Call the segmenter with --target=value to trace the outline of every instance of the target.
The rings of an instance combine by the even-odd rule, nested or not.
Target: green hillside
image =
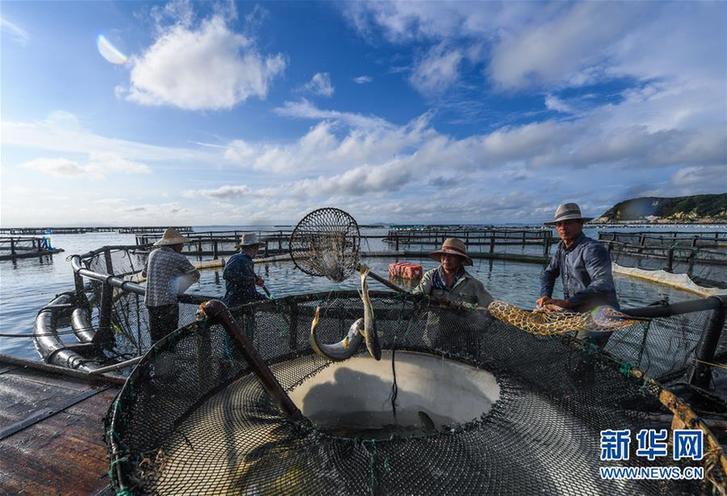
[[[718,194],[698,195],[671,198],[649,197],[643,197],[626,200],[615,205],[592,222],[599,223],[636,222],[671,223],[727,223],[727,193]]]

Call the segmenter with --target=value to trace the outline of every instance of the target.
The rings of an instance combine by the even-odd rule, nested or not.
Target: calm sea
[[[36,313],[57,294],[73,288],[72,270],[66,259],[71,254],[81,254],[106,245],[135,244],[135,235],[109,233],[89,233],[76,235],[51,235],[53,247],[64,248],[64,252],[51,257],[0,262],[0,333],[31,334]],[[468,270],[482,281],[495,298],[505,300],[524,307],[532,306],[538,295],[541,265],[503,261],[475,260],[474,266]],[[337,289],[354,289],[357,285],[357,278],[353,277],[337,285],[324,278],[308,276],[297,269],[291,261],[256,265],[257,272],[266,280],[266,285],[274,297]],[[622,307],[643,306],[664,298],[674,302],[695,298],[694,294],[622,276],[616,275],[615,281]],[[212,296],[223,296],[224,284],[220,270],[204,270],[200,281],[187,291]],[[16,338],[0,337],[0,354],[39,359],[30,338]],[[384,258],[365,258],[364,262],[376,273],[386,276],[389,263],[397,260]],[[239,229],[244,230],[272,229],[272,226],[226,226],[217,228],[206,226],[194,229],[200,231]],[[363,250],[382,250],[386,247],[380,240],[367,240],[363,245]],[[426,270],[438,264],[433,260],[423,258],[409,261],[421,263]],[[716,230],[715,226],[683,226],[682,230]],[[384,234],[387,229],[362,229],[362,234]],[[370,279],[370,289],[386,289]],[[674,226],[651,228],[655,230],[675,230]],[[522,250],[519,253],[533,253],[532,249],[524,252],[520,247],[508,251]],[[591,229],[589,234],[593,236],[596,230]]]

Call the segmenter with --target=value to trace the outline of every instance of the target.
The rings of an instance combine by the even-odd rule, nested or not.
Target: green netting
[[[297,406],[314,420],[292,420],[282,414],[253,375],[238,346],[221,326],[207,321],[193,322],[159,342],[137,366],[108,413],[107,436],[112,462],[111,477],[116,488],[142,494],[680,494],[710,493],[715,487],[706,481],[601,480],[597,467],[616,463],[599,461],[599,431],[609,429],[669,428],[673,413],[657,400],[658,386],[623,373],[630,370],[566,337],[537,337],[481,314],[442,309],[407,296],[371,292],[385,360],[374,362],[363,349],[350,360],[334,364],[312,353],[308,338],[315,307],[321,305],[320,340],[337,342],[362,313],[361,299],[353,292],[335,292],[324,295],[288,298],[241,307],[232,312],[283,388],[302,403]],[[645,367],[663,367],[648,361],[632,342],[663,338],[669,346],[693,347],[691,341],[670,341],[675,328],[682,329],[684,322],[659,319],[635,327],[633,336],[613,336],[608,346],[631,357],[640,354]],[[426,396],[427,375],[443,368],[461,373],[443,375],[463,390],[460,398],[481,400],[481,413],[473,413],[449,398],[458,391],[437,390]],[[695,466],[701,462],[676,462],[667,457],[651,461],[635,456],[636,443],[632,441],[629,466]],[[491,405],[470,388],[491,373],[498,387]],[[710,465],[709,477],[721,486],[725,479],[720,467]],[[301,391],[333,371],[334,382],[318,383],[300,399]],[[421,364],[415,373],[406,373],[406,360]],[[324,422],[311,412],[336,412]],[[387,378],[398,370],[397,392]],[[702,323],[703,315],[692,316],[694,327]],[[372,424],[369,420],[376,415],[387,417]],[[412,422],[417,416],[431,421]]]

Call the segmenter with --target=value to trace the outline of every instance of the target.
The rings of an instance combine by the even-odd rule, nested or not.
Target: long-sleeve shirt
[[[194,280],[198,277],[198,273],[186,256],[167,246],[162,246],[151,251],[148,257],[145,273],[147,280],[146,286],[145,303],[147,307],[156,307],[178,303],[178,295],[192,281],[184,281],[185,275]]]
[[[611,260],[607,249],[600,243],[582,234],[567,249],[562,241],[558,245],[541,277],[541,286],[540,295],[551,297],[556,279],[560,276],[562,281],[564,295],[564,299],[573,305],[573,311],[588,311],[599,305],[609,305],[619,309],[618,301],[613,280]]]
[[[262,300],[267,299],[256,291],[256,283],[257,277],[254,271],[254,262],[250,256],[243,252],[241,252],[232,256],[227,262],[223,271],[223,277],[226,282],[226,293],[223,300],[228,306],[235,306],[251,302],[257,300]]]
[[[427,271],[419,284],[412,292],[415,294],[424,294],[433,297],[447,299],[454,302],[463,302],[482,306],[486,306],[494,300],[479,280],[473,277],[464,270],[460,273],[452,287],[448,288],[444,283],[444,279],[441,273],[441,267]]]

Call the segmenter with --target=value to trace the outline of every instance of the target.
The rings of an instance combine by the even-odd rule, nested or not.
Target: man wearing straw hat
[[[256,233],[244,233],[238,245],[240,252],[231,257],[224,267],[223,276],[226,282],[226,292],[223,300],[229,307],[236,306],[258,300],[264,300],[267,298],[256,291],[256,286],[264,287],[264,280],[254,273],[254,263],[253,259],[257,253],[260,244]]]
[[[183,244],[189,240],[184,237],[175,229],[171,227],[165,230],[161,239],[154,243],[155,248],[149,255],[144,273],[147,279],[145,301],[149,315],[149,325],[152,342],[156,342],[177,328],[179,310],[178,295],[184,292],[191,284],[199,279],[200,274],[181,252]]]
[[[462,302],[485,307],[494,300],[482,283],[467,272],[464,267],[474,265],[467,253],[465,243],[457,238],[449,238],[444,241],[441,248],[431,253],[430,257],[440,262],[439,267],[427,271],[419,284],[412,292],[455,302]],[[490,322],[487,312],[452,312],[439,310],[428,313],[425,331],[425,339],[431,347],[444,348],[459,341],[467,348],[477,347],[482,329]]]
[[[537,309],[548,312],[568,310],[578,312],[587,312],[600,305],[608,305],[618,309],[619,305],[613,280],[611,261],[608,251],[602,244],[584,235],[582,226],[592,218],[584,218],[578,205],[574,203],[566,203],[558,207],[553,221],[545,222],[546,226],[555,226],[561,240],[541,277],[541,297],[536,301]],[[605,346],[610,335],[606,333],[590,333],[586,332],[578,336],[582,338],[588,338],[601,347]],[[559,275],[562,282],[564,299],[556,299],[552,297],[555,282]]]

